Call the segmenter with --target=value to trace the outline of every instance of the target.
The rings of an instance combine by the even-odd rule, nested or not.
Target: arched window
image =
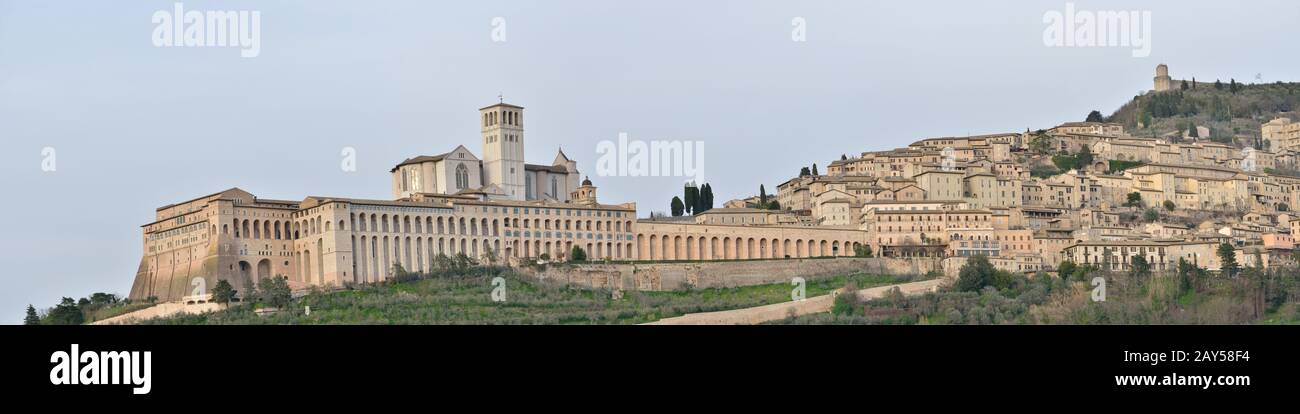
[[[550,190],[550,195],[557,199],[561,198],[558,192],[558,177],[551,177]]]
[[[457,189],[463,189],[468,188],[469,184],[469,177],[468,170],[463,164],[459,164],[456,168],[455,176]]]

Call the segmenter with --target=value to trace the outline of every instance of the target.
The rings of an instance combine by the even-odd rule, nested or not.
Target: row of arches
[[[499,236],[502,223],[502,219],[444,217],[378,214],[360,214],[352,213],[350,220],[353,224],[353,229],[360,232],[384,233],[423,234],[437,234],[471,236]],[[505,227],[509,227],[509,219],[505,219]]]
[[[394,265],[399,264],[406,270],[412,272],[425,272],[433,269],[435,260],[439,254],[453,256],[462,253],[472,258],[482,259],[490,251],[499,252],[501,248],[501,240],[447,237],[375,236],[362,235],[351,237],[351,245],[353,254],[351,280],[357,283],[377,282],[391,278],[393,274]]]
[[[521,223],[519,218],[507,218],[505,222],[507,227],[544,230],[564,230],[610,232],[622,232],[632,230],[632,220],[615,220],[549,219],[534,218],[530,219],[523,219]]]
[[[637,234],[638,260],[716,260],[794,258],[838,256],[852,256],[861,243],[854,241],[749,237]]]
[[[506,255],[514,257],[539,258],[544,254],[550,259],[555,260],[562,258],[570,258],[572,250],[575,245],[583,249],[589,260],[631,260],[635,258],[634,245],[630,242],[614,242],[610,241],[598,242],[577,243],[570,241],[551,241],[533,240],[523,241],[515,240],[507,242]]]
[[[320,217],[293,221],[249,219],[232,219],[231,223],[222,224],[219,230],[216,225],[212,226],[211,230],[214,235],[218,233],[240,238],[271,240],[294,240],[304,237],[308,237],[332,230],[332,223]],[[346,229],[344,221],[340,220],[337,224],[337,229],[341,231]]]

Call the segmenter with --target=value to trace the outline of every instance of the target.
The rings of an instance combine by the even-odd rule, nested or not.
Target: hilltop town
[[[765,194],[697,209],[692,216],[639,218],[635,203],[604,203],[597,200],[597,187],[579,171],[578,162],[559,150],[550,163],[525,163],[524,107],[502,102],[479,109],[481,158],[462,144],[442,153],[409,157],[390,169],[393,199],[372,200],[338,196],[309,196],[300,200],[265,199],[236,188],[157,208],[154,221],[143,225],[143,256],[129,295],[132,300],[201,302],[211,295],[199,288],[225,282],[242,291],[254,291],[261,281],[283,277],[293,289],[340,287],[393,280],[406,272],[427,273],[450,262],[517,266],[541,263],[598,261],[608,263],[690,262],[848,257],[917,258],[933,261],[951,275],[969,256],[987,257],[999,270],[1030,275],[1055,272],[1063,262],[1112,271],[1127,271],[1136,260],[1154,271],[1172,271],[1182,262],[1215,273],[1225,266],[1224,248],[1235,249],[1229,266],[1276,267],[1294,263],[1294,238],[1300,234],[1300,220],[1292,220],[1291,206],[1300,205],[1300,177],[1293,175],[1300,157],[1300,124],[1282,117],[1259,123],[1260,134],[1224,135],[1222,124],[1189,116],[1170,116],[1160,104],[1194,114],[1193,91],[1211,88],[1236,95],[1245,85],[1173,80],[1161,64],[1152,90],[1125,107],[1132,126],[1108,121],[1095,111],[1083,122],[1068,122],[1041,130],[960,137],[926,138],[903,148],[840,156],[820,172],[815,166],[780,184],[773,200]],[[642,272],[628,287],[659,288],[663,280]],[[1182,118],[1190,124],[1163,133],[1153,126]],[[1218,95],[1204,105],[1217,112]],[[711,205],[712,190],[703,193]]]
[[[1133,257],[1140,256],[1156,271],[1173,270],[1180,259],[1215,272],[1222,266],[1218,251],[1225,243],[1234,247],[1237,265],[1270,267],[1294,265],[1294,238],[1300,236],[1300,222],[1290,212],[1300,201],[1300,175],[1295,174],[1300,148],[1300,124],[1280,117],[1262,123],[1259,133],[1217,139],[1220,133],[1181,114],[1170,118],[1190,120],[1163,134],[1142,124],[1154,124],[1149,107],[1144,117],[1131,117],[1142,136],[1118,122],[1107,122],[1094,112],[1085,122],[1069,122],[1037,131],[920,139],[905,148],[865,152],[831,161],[820,175],[815,166],[778,185],[775,198],[759,196],[725,202],[724,208],[707,211],[700,222],[786,223],[817,228],[832,227],[861,230],[873,254],[886,257],[954,257],[987,256],[1001,269],[1020,273],[1051,272],[1063,261],[1115,271],[1128,271]],[[1170,78],[1166,65],[1159,65],[1152,90],[1143,97],[1151,107],[1199,87],[1234,94],[1246,87],[1235,83],[1199,84]],[[1222,99],[1215,97],[1209,110],[1216,110]]]

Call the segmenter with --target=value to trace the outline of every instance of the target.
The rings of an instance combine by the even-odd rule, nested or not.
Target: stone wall
[[[721,288],[778,283],[788,283],[795,277],[833,276],[861,272],[884,274],[924,274],[934,270],[942,270],[940,260],[920,258],[899,259],[895,258],[821,258],[817,259],[787,259],[674,263],[594,264],[568,265],[554,265],[540,271],[525,268],[522,273],[539,279],[589,288],[655,291],[668,291],[689,288]]]

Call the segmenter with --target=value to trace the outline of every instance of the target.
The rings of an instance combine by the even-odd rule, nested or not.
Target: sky
[[[770,191],[814,162],[821,168],[841,155],[901,147],[927,137],[1016,132],[1082,120],[1091,109],[1108,114],[1152,85],[1155,65],[1165,62],[1175,78],[1299,81],[1300,63],[1294,40],[1300,37],[1300,1],[1075,1],[1073,10],[1150,12],[1150,54],[1135,58],[1132,47],[1056,47],[1045,44],[1046,14],[1067,12],[1064,1],[438,1],[183,1],[185,11],[258,11],[260,19],[256,57],[242,57],[238,47],[156,47],[154,12],[174,10],[175,1],[0,1],[0,221],[1,280],[0,323],[19,323],[28,303],[45,309],[65,296],[79,298],[94,292],[127,293],[141,259],[142,225],[153,221],[155,208],[237,186],[263,198],[299,200],[310,195],[390,199],[390,167],[410,156],[440,154],[462,144],[481,156],[477,109],[503,100],[525,107],[527,162],[548,165],[561,147],[593,181],[603,203],[637,202],[639,215],[668,210],[670,197],[680,194],[684,177],[601,176],[596,172],[597,144],[625,133],[631,140],[703,142],[704,179],[713,187],[717,203],[756,194],[761,183]],[[355,172],[341,168],[343,148],[355,150]]]

